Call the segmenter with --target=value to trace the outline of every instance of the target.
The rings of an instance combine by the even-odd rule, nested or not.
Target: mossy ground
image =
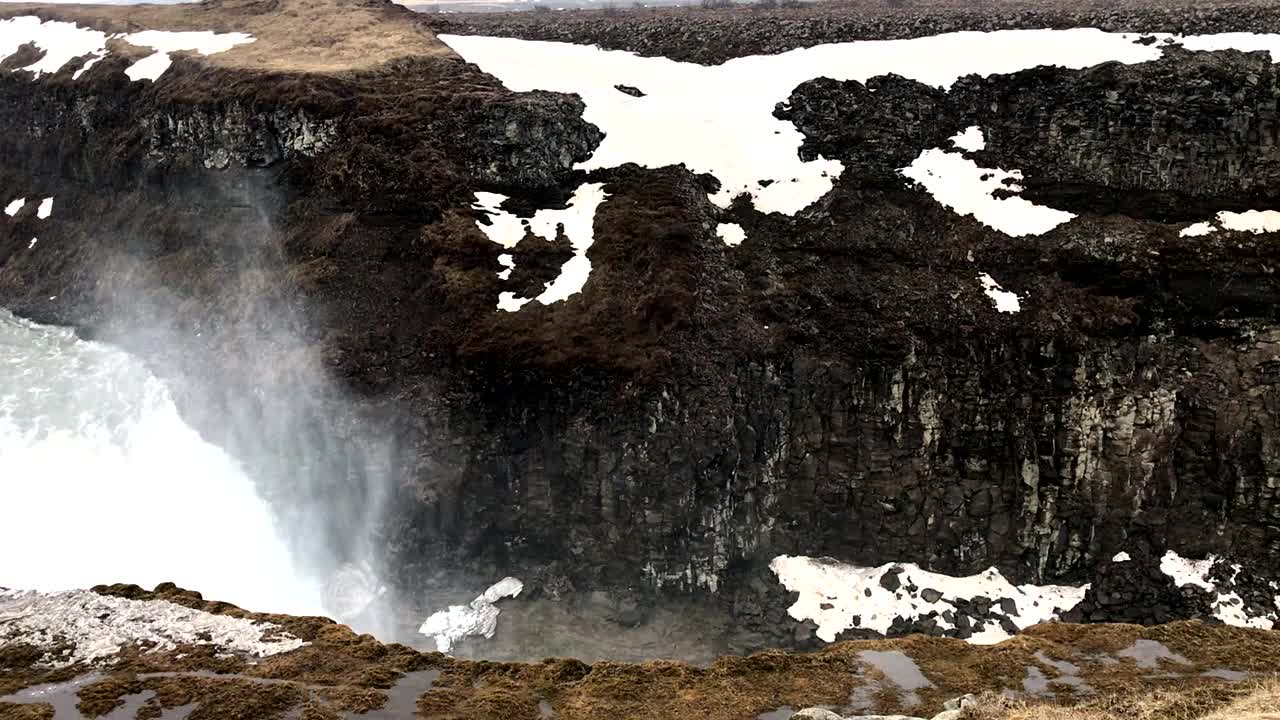
[[[1020,689],[1028,667],[1037,667],[1049,680],[1051,694],[1028,701],[992,701],[981,720],[995,717],[1100,720],[1112,718],[1193,718],[1220,711],[1258,691],[1257,682],[1233,684],[1200,675],[1210,669],[1249,671],[1261,681],[1280,672],[1280,633],[1185,622],[1150,628],[1125,625],[1040,625],[996,646],[975,646],[956,640],[916,636],[900,639],[842,642],[811,654],[767,651],[744,657],[722,657],[705,668],[671,661],[587,664],[573,659],[549,659],[536,663],[465,661],[384,643],[323,618],[258,615],[165,584],[152,593],[133,586],[99,587],[97,591],[141,599],[163,599],[207,611],[273,622],[311,644],[296,651],[258,661],[221,657],[209,646],[187,646],[161,654],[126,650],[113,666],[98,669],[105,677],[79,690],[79,709],[88,717],[101,717],[121,705],[128,694],[154,692],[138,713],[143,720],[158,718],[162,709],[194,705],[190,718],[281,718],[289,714],[319,720],[382,708],[388,691],[406,673],[429,669],[441,672],[431,689],[417,698],[418,717],[440,720],[537,720],[544,702],[563,720],[706,718],[710,720],[746,720],[781,706],[845,705],[856,688],[869,684],[878,711],[931,715],[948,699],[966,693],[997,695],[1003,690]],[[52,671],[39,668],[40,651],[29,646],[0,647],[0,690],[10,692],[37,684],[62,681],[88,671],[82,667]],[[912,706],[857,654],[871,650],[899,650],[913,659],[935,687],[920,691],[920,704]],[[1145,668],[1115,654],[1142,639],[1157,641],[1190,662]],[[1082,695],[1054,680],[1060,673],[1035,654],[1077,664],[1079,674],[1096,692]],[[0,704],[0,720],[25,720],[52,716],[48,705]]]

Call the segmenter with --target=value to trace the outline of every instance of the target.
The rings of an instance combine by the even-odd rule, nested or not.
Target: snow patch
[[[124,40],[132,45],[151,48],[157,52],[136,62],[124,71],[131,80],[157,80],[172,64],[170,53],[181,51],[194,51],[206,56],[226,51],[238,45],[254,42],[255,38],[249,34],[236,32],[228,33],[216,33],[211,31],[179,32],[148,30],[124,36]]]
[[[107,54],[108,40],[120,39],[134,46],[152,48],[155,52],[129,66],[124,72],[132,80],[157,80],[171,64],[170,52],[193,51],[205,55],[215,54],[255,40],[252,36],[244,33],[218,33],[210,31],[180,32],[150,30],[124,35],[106,33],[67,22],[42,20],[34,16],[21,16],[0,21],[0,62],[15,53],[24,45],[32,43],[45,53],[38,61],[17,69],[32,72],[36,77],[57,72],[74,59],[87,56],[86,63],[73,74],[73,79],[77,79]]]
[[[28,248],[29,250],[34,248],[37,243],[38,239],[33,237],[29,243]]]
[[[57,21],[42,22],[40,18],[33,16],[21,16],[0,21],[0,62],[17,52],[22,46],[31,43],[44,52],[44,56],[32,64],[15,69],[30,72],[37,77],[58,72],[64,65],[78,57],[91,56],[87,63],[74,75],[75,79],[105,54],[108,36],[102,32],[78,26],[73,23]]]
[[[1271,629],[1276,625],[1277,618],[1274,612],[1269,616],[1251,616],[1245,611],[1244,602],[1238,593],[1233,591],[1223,592],[1215,585],[1209,581],[1209,574],[1213,566],[1217,561],[1217,557],[1211,555],[1204,560],[1193,560],[1182,557],[1170,549],[1161,559],[1160,568],[1162,572],[1172,578],[1176,586],[1192,585],[1203,589],[1216,597],[1211,604],[1213,615],[1227,625]],[[1232,581],[1242,568],[1239,564],[1232,564]],[[1280,595],[1276,599],[1276,605],[1280,609]]]
[[[13,217],[26,205],[26,198],[17,198],[11,202],[5,207],[4,211],[7,216]]]
[[[510,278],[511,273],[515,266],[513,256],[509,253],[503,253],[498,256],[498,261],[505,269],[496,273],[501,280],[506,280]]]
[[[975,152],[985,149],[985,135],[979,126],[970,126],[949,140],[956,147],[962,150]]]
[[[448,653],[455,642],[471,635],[478,635],[487,638],[494,636],[499,609],[494,604],[502,598],[518,596],[523,589],[522,581],[512,577],[507,577],[488,588],[468,605],[453,605],[446,610],[437,612],[428,617],[419,630],[420,633],[434,638],[439,652]]]
[[[586,106],[584,118],[604,131],[605,138],[591,157],[578,165],[585,170],[614,167],[630,162],[651,168],[681,164],[696,172],[712,173],[722,184],[711,200],[726,208],[735,196],[746,193],[759,211],[795,214],[829,191],[844,169],[840,162],[820,157],[805,163],[797,153],[803,137],[792,123],[773,117],[775,105],[785,102],[795,87],[815,77],[861,81],[892,72],[945,90],[962,76],[1008,73],[1043,65],[1083,68],[1109,61],[1133,63],[1157,60],[1161,48],[1136,44],[1137,35],[1107,33],[1093,28],[1061,30],[1011,30],[995,32],[963,32],[911,39],[826,44],[777,54],[736,58],[712,67],[584,45],[494,37],[441,35],[440,40],[514,91],[544,90],[580,94]],[[618,84],[646,88],[646,96],[638,98],[616,91]]]
[[[874,568],[848,565],[830,559],[783,555],[775,558],[769,566],[787,590],[799,593],[799,598],[788,610],[795,620],[813,620],[818,626],[818,637],[832,643],[840,632],[856,627],[886,633],[898,616],[908,621],[934,615],[939,628],[952,629],[956,626],[944,618],[942,613],[955,610],[954,601],[982,596],[995,602],[1002,598],[1011,599],[1016,605],[1018,614],[1007,617],[1019,630],[1055,618],[1081,601],[1089,587],[1013,585],[994,567],[973,576],[957,577],[926,571],[913,564],[885,564]],[[999,642],[1009,636],[997,621],[988,621],[974,629],[970,642],[981,644]],[[894,568],[901,568],[899,590],[891,591],[882,586],[881,579]],[[923,598],[925,588],[937,591],[939,598],[931,602]],[[910,585],[918,589],[913,593],[906,590]]]
[[[1183,558],[1170,549],[1161,559],[1160,567],[1162,572],[1172,578],[1175,584],[1180,587],[1189,584],[1213,592],[1216,588],[1206,580],[1208,574],[1214,562],[1214,556],[1198,561]]]
[[[481,36],[439,35],[441,41],[516,92],[540,90],[578,94],[585,103],[584,118],[606,133],[596,152],[575,167],[586,171],[632,163],[651,168],[682,164],[695,173],[709,173],[720,181],[720,189],[709,197],[719,207],[728,207],[734,198],[746,194],[758,211],[794,215],[828,192],[845,169],[839,161],[820,157],[804,162],[798,152],[804,137],[793,124],[773,115],[799,84],[817,77],[864,82],[891,73],[944,89],[965,75],[991,76],[1042,66],[1085,68],[1111,61],[1132,64],[1158,60],[1164,51],[1161,43],[1139,44],[1146,34],[1108,33],[1091,27],[1059,30],[966,31],[919,38],[825,44],[776,54],[740,57],[712,67],[585,45]],[[1070,213],[1039,206],[1017,197],[996,199],[990,194],[1006,180],[1020,180],[1020,172],[979,168],[961,154],[986,148],[982,129],[974,125],[950,139],[959,151],[927,150],[903,173],[925,186],[942,204],[1013,236],[1041,234],[1075,217]],[[1280,35],[1229,34],[1180,38],[1156,33],[1155,40],[1180,40],[1192,50],[1280,48]],[[515,243],[522,235],[509,219],[485,230],[496,242]],[[618,91],[619,86],[647,88],[642,98]],[[512,295],[505,302],[512,307],[524,305]]]
[[[1016,293],[1002,290],[1000,285],[988,274],[983,273],[977,277],[983,288],[983,292],[992,300],[997,311],[1003,313],[1016,313],[1020,311],[1020,303]]]
[[[1198,237],[1207,235],[1215,231],[1216,229],[1212,222],[1205,221],[1193,224],[1180,231],[1179,235],[1182,237]]]
[[[722,223],[717,226],[717,234],[726,245],[733,246],[740,245],[746,238],[745,230],[738,224],[734,223]]]
[[[1111,558],[1113,562],[1126,562],[1131,560],[1131,556],[1127,552],[1121,551]]]
[[[964,216],[970,215],[983,224],[1011,236],[1041,235],[1074,218],[1073,213],[1038,205],[1017,196],[997,198],[992,195],[997,190],[1020,191],[1021,171],[983,168],[961,154],[935,148],[925,150],[908,166],[899,170],[903,175],[919,183],[941,204]]]
[[[84,590],[47,593],[8,591],[0,593],[0,641],[25,643],[50,650],[67,643],[75,645],[68,654],[57,657],[46,656],[44,663],[57,667],[108,659],[124,648],[138,644],[150,644],[149,652],[168,651],[185,644],[214,645],[222,652],[264,657],[291,651],[308,644],[280,630],[276,625],[208,613],[165,601],[144,601],[106,596]]]
[[[477,222],[477,226],[490,240],[507,248],[515,247],[529,232],[547,241],[555,241],[561,228],[573,247],[574,254],[561,268],[560,274],[548,284],[543,292],[535,298],[520,298],[510,291],[499,294],[498,309],[510,312],[516,312],[533,299],[546,305],[566,299],[582,290],[590,274],[591,264],[586,254],[594,239],[594,221],[597,208],[607,197],[602,183],[585,183],[576,189],[566,208],[537,210],[532,218],[522,219],[499,208],[507,197],[496,193],[477,192],[474,207],[488,215],[490,221],[488,225]],[[508,254],[509,268],[514,268],[514,261]]]
[[[1260,234],[1280,231],[1280,212],[1271,210],[1259,211],[1255,209],[1243,212],[1222,211],[1216,214],[1214,220],[1195,223],[1180,231],[1180,237],[1195,237],[1204,236],[1222,229]]]
[[[1280,212],[1269,210],[1264,211],[1251,210],[1241,213],[1226,211],[1218,212],[1217,221],[1226,229],[1230,230],[1251,232],[1255,234],[1280,231]]]
[[[37,210],[37,217],[40,219],[46,219],[51,216],[54,197],[46,197],[40,203]]]
[[[1187,36],[1179,39],[1179,43],[1189,51],[1213,51],[1234,49],[1246,52],[1261,51],[1269,52],[1274,63],[1280,60],[1280,35],[1243,32],[1230,32],[1210,35]]]

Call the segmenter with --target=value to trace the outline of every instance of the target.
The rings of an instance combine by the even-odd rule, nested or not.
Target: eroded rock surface
[[[623,589],[640,595],[709,593],[763,644],[800,642],[785,609],[793,602],[766,567],[778,554],[829,556],[864,566],[901,561],[960,576],[995,567],[1014,582],[1083,583],[1120,550],[1145,556],[1218,554],[1265,579],[1280,571],[1276,425],[1278,254],[1273,236],[1225,230],[1190,238],[1179,230],[1222,209],[1267,209],[1274,201],[1276,67],[1262,54],[1172,52],[1152,63],[962,79],[949,93],[888,76],[857,84],[811,79],[775,111],[806,135],[803,149],[848,164],[832,191],[794,217],[709,203],[715,180],[677,167],[574,170],[602,139],[575,96],[514,92],[444,50],[370,66],[260,71],[182,56],[154,85],[121,79],[129,58],[109,54],[78,78],[0,73],[0,206],[20,197],[58,197],[53,217],[0,217],[0,302],[21,315],[122,345],[170,380],[187,419],[263,478],[289,477],[300,491],[274,499],[311,522],[319,545],[338,562],[352,561],[348,507],[386,507],[375,550],[402,594],[450,571],[460,586],[510,574],[529,579],[528,595],[555,594],[552,578],[582,589]],[[502,193],[521,216],[563,205],[583,182],[601,183],[607,198],[595,213],[590,282],[566,301],[497,312],[502,250],[476,227],[475,191]],[[984,166],[1022,169],[1026,196],[1081,216],[1037,238],[1012,238],[948,210],[898,172],[916,156],[975,124],[985,132]],[[1204,32],[1275,27],[1276,11],[1253,6],[1214,13],[1129,11],[1107,29]],[[901,19],[859,26],[857,37],[905,36],[988,25],[960,15],[941,25]],[[1099,594],[1081,616],[1149,622],[1183,616],[1174,602],[1118,612]],[[977,280],[983,272],[1020,300],[1019,313],[999,313]],[[206,8],[235,30],[240,6],[214,2]],[[747,238],[729,247],[716,231],[729,221]],[[325,438],[322,458],[303,439]],[[388,9],[388,22],[418,22]]]

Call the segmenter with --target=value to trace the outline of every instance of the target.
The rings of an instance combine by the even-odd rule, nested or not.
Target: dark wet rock
[[[618,91],[633,97],[645,97],[646,93],[637,88],[632,86],[619,84],[614,86]]]
[[[890,592],[896,592],[902,585],[900,576],[904,570],[900,567],[895,566],[890,568],[883,573],[880,578],[879,583],[881,587]]]
[[[1141,552],[1132,554],[1131,560],[1120,562],[1108,562],[1095,569],[1091,586],[1082,601],[1062,617],[1070,622],[1119,622],[1143,624],[1156,624],[1176,618],[1210,619],[1212,598],[1206,591],[1192,586],[1176,587],[1172,579],[1160,570],[1159,557]]]
[[[930,588],[921,589],[920,595],[921,599],[928,603],[936,603],[941,599],[942,593],[936,589]]]
[[[1280,410],[1280,250],[1272,237],[1230,233],[1182,239],[1173,221],[1280,201],[1274,120],[1278,71],[1261,54],[1223,53],[1191,58],[1173,52],[1157,63],[962,79],[949,93],[890,76],[859,84],[817,79],[797,87],[779,112],[806,135],[801,152],[842,159],[850,168],[826,196],[794,218],[710,205],[707,180],[684,169],[628,166],[591,173],[611,195],[597,213],[590,282],[569,302],[497,313],[499,247],[481,236],[470,207],[477,189],[506,193],[519,214],[560,205],[585,176],[572,168],[601,141],[575,96],[514,92],[454,57],[415,58],[344,77],[318,73],[285,77],[175,62],[171,85],[119,84],[107,59],[75,84],[0,74],[0,189],[59,198],[33,250],[30,213],[0,224],[0,306],[134,351],[167,380],[186,419],[261,476],[299,480],[290,509],[316,514],[315,541],[343,561],[355,529],[341,507],[367,507],[370,484],[391,493],[378,547],[395,590],[406,594],[463,576],[563,578],[564,594],[625,587],[647,596],[712,596],[762,644],[804,644],[786,611],[793,601],[766,569],[776,554],[828,555],[865,566],[904,561],[959,575],[995,566],[1016,582],[1096,582],[1074,619],[1138,622],[1209,616],[1203,591],[1172,588],[1153,555],[1171,547],[1190,557],[1230,551],[1248,607],[1265,608],[1267,580],[1280,571],[1275,420]],[[947,210],[895,174],[897,168],[973,123],[985,129],[983,164],[1024,170],[1026,196],[1088,212],[1034,242],[1006,237]],[[740,47],[771,51],[830,39],[927,34],[941,21],[924,13],[918,21],[797,22],[767,37],[753,19]],[[1276,27],[1276,10],[1248,5],[1209,14],[1158,8],[1106,21],[1196,32]],[[722,21],[707,16],[705,44],[675,38],[666,19],[606,41],[703,58],[740,52],[720,41]],[[512,282],[532,292],[565,252],[521,243]],[[1013,614],[995,599],[972,600],[953,611],[956,637]],[[975,280],[984,271],[1027,298],[1019,315],[997,315]],[[1008,25],[1072,24],[1091,15],[1036,9]],[[743,225],[752,242],[727,250],[713,229],[727,219]],[[312,362],[335,384],[318,395],[300,381]],[[947,21],[955,28],[1005,23],[985,14]],[[535,20],[439,19],[454,25]],[[577,33],[574,19],[539,32]],[[1136,562],[1106,564],[1121,549]],[[307,438],[325,439],[321,458]]]

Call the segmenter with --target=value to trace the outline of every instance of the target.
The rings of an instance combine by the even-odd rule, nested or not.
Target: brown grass
[[[899,650],[912,658],[936,687],[919,693],[924,704],[907,708],[892,688],[876,692],[877,711],[930,716],[947,700],[966,693],[986,694],[989,703],[968,720],[1279,720],[1280,680],[1237,685],[1199,674],[1214,667],[1248,671],[1280,679],[1280,632],[1229,628],[1188,621],[1152,628],[1127,625],[1040,625],[996,646],[975,646],[957,640],[918,636],[889,640],[843,642],[809,654],[768,651],[745,657],[722,657],[705,668],[671,661],[628,663],[550,659],[536,664],[465,661],[384,643],[322,618],[256,615],[165,584],[155,593],[132,586],[101,587],[96,590],[136,598],[161,598],[206,611],[273,622],[311,645],[252,665],[239,658],[219,658],[210,646],[187,646],[164,653],[126,652],[104,680],[81,689],[81,708],[90,716],[109,712],[129,693],[152,689],[158,696],[143,707],[140,717],[156,718],[162,709],[197,704],[193,720],[217,717],[281,717],[292,708],[305,720],[323,720],[382,706],[385,692],[405,673],[434,668],[440,672],[432,689],[418,698],[418,717],[431,720],[537,720],[540,702],[549,702],[560,720],[663,720],[692,717],[708,720],[741,720],[781,706],[844,705],[855,687],[875,682],[877,673],[857,657],[862,650]],[[38,651],[17,646],[0,653],[0,686],[15,690],[52,679],[32,666]],[[1189,664],[1143,669],[1125,657],[1117,662],[1110,657],[1139,639],[1158,640],[1186,657]],[[1055,694],[1035,702],[1001,700],[1000,691],[1019,688],[1028,667],[1038,666]],[[1059,673],[1035,655],[1076,663],[1095,693],[1075,694],[1066,686],[1053,684]],[[0,720],[33,720],[40,710],[0,705]],[[145,677],[146,673],[208,671],[202,675]]]
[[[134,32],[145,29],[187,31],[247,32],[257,41],[202,58],[208,64],[229,68],[291,72],[328,73],[374,67],[398,58],[453,55],[451,50],[436,39],[419,14],[393,3],[362,3],[351,0],[282,0],[270,4],[248,0],[207,0],[198,4],[109,6],[16,4],[0,6],[0,18],[33,14],[49,20],[69,21],[107,32]]]
[[[1280,680],[1272,680],[1257,685],[1252,691],[1228,706],[1206,716],[1203,720],[1280,720]]]
[[[1232,687],[1224,684],[1199,686],[1190,689],[1166,688],[1110,694],[1073,707],[1022,701],[1011,701],[989,694],[983,696],[977,710],[969,710],[964,716],[965,720],[1280,720],[1280,680],[1272,680]]]

